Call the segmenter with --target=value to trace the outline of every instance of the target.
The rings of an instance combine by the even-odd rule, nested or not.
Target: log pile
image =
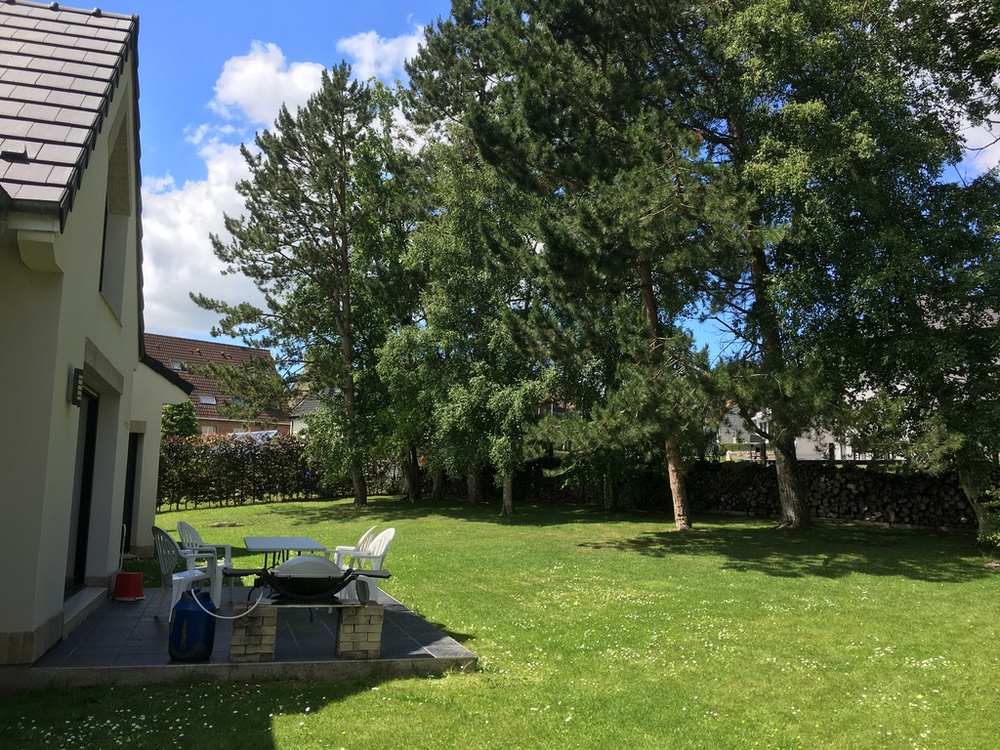
[[[811,517],[815,518],[975,530],[977,526],[975,515],[954,476],[937,477],[918,473],[890,473],[899,466],[862,468],[855,466],[839,466],[818,462],[801,462],[799,466]],[[699,462],[686,475],[691,512],[726,512],[766,518],[780,517],[780,507],[776,473],[773,463],[766,466],[753,461]],[[589,473],[564,475],[558,459],[530,462],[516,482],[523,497],[542,503],[605,503],[606,477],[596,470]],[[661,463],[624,472],[615,478],[612,508],[666,510],[671,507],[670,491]]]
[[[877,522],[941,528],[976,528],[975,515],[954,477],[936,477],[920,474],[903,475],[850,466],[838,467],[825,464],[800,464],[801,476],[812,516],[816,518]],[[746,462],[698,464],[688,476],[688,486],[694,510],[744,513],[756,517],[777,517],[780,511],[775,467]]]

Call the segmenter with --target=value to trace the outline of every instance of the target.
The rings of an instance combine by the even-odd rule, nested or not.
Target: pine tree
[[[374,448],[382,390],[377,379],[375,354],[392,320],[403,316],[399,309],[412,300],[399,264],[406,231],[397,200],[401,157],[395,146],[391,112],[395,101],[383,87],[351,81],[349,65],[343,64],[323,74],[321,88],[294,115],[282,107],[273,129],[259,132],[253,149],[241,148],[251,176],[236,186],[247,207],[243,217],[225,217],[229,241],[213,235],[214,252],[234,272],[251,278],[264,295],[266,309],[196,296],[198,304],[223,314],[220,329],[260,346],[279,348],[283,361],[297,363],[310,388],[322,398],[328,410],[329,439],[338,439],[343,450],[336,453],[351,477],[356,505],[365,504],[368,493],[363,464]]]
[[[618,10],[585,8],[578,4],[544,3],[523,15],[512,4],[473,2],[453,6],[453,18],[429,35],[426,51],[410,68],[437,72],[413,76],[418,89],[426,80],[428,107],[443,116],[462,116],[486,160],[519,188],[538,197],[536,283],[545,287],[544,300],[535,312],[536,336],[549,339],[549,356],[559,362],[586,340],[605,348],[592,332],[579,337],[587,326],[596,331],[610,315],[619,317],[616,333],[624,337],[617,350],[632,356],[622,367],[642,366],[664,377],[661,386],[679,384],[676,374],[694,369],[689,342],[675,323],[691,299],[684,279],[691,255],[700,253],[697,217],[692,215],[686,193],[701,190],[693,155],[700,145],[695,134],[679,131],[671,121],[645,117],[633,99],[644,88],[641,52]],[[678,529],[689,528],[681,446],[692,415],[661,408],[650,411],[635,403],[627,407],[656,419],[655,432],[668,469]],[[441,48],[454,50],[454,39],[473,40],[458,47],[469,58],[465,66],[442,61]],[[635,373],[609,372],[603,396],[627,379],[649,382]],[[569,335],[550,335],[570,320]],[[442,104],[443,92],[465,100]],[[489,87],[476,87],[478,80],[489,80]],[[673,367],[679,356],[688,366]],[[680,407],[681,400],[664,400]]]

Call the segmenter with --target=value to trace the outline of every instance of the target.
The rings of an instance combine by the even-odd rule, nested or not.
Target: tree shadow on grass
[[[215,682],[205,685],[166,683],[121,687],[58,688],[5,695],[0,708],[0,726],[5,750],[27,750],[50,744],[85,747],[128,746],[140,740],[144,747],[218,747],[222,738],[221,746],[238,743],[241,750],[269,750],[288,746],[290,736],[296,735],[294,726],[312,723],[327,729],[332,723],[322,713],[338,710],[339,704],[391,682],[393,678],[375,676],[319,682],[279,681]],[[338,742],[364,742],[364,727],[349,727]],[[283,728],[275,726],[283,718]]]
[[[434,516],[467,522],[537,527],[587,523],[601,524],[648,520],[672,527],[672,516],[661,511],[606,511],[593,505],[572,505],[519,503],[513,516],[499,516],[500,501],[471,504],[459,498],[447,498],[443,500],[423,500],[413,503],[399,496],[375,496],[364,506],[354,506],[350,499],[309,501],[269,506],[269,511],[292,519],[292,525],[303,526],[326,522],[366,522],[370,524],[391,525],[402,521],[428,518]]]
[[[676,533],[670,513],[662,511],[609,512],[594,506],[520,503],[514,516],[500,517],[498,503],[472,505],[459,498],[411,503],[397,496],[372,497],[366,506],[357,507],[349,500],[272,505],[270,511],[287,517],[295,527],[330,522],[356,525],[359,535],[369,524],[394,525],[434,516],[473,523],[531,527],[590,524],[643,523],[657,529],[629,539],[598,540],[580,545],[594,549],[611,549],[655,557],[682,556],[716,556],[723,559],[722,569],[740,572],[754,571],[777,577],[792,578],[811,576],[838,578],[857,572],[883,576],[899,576],[921,581],[958,582],[980,579],[995,574],[978,562],[973,534],[816,521],[813,528],[805,532],[776,531],[773,520],[707,515],[697,517],[692,532]]]
[[[821,577],[834,579],[857,573],[880,576],[894,576],[928,582],[966,582],[995,575],[975,559],[974,538],[971,534],[818,522],[810,530],[803,532],[776,531],[770,522],[724,518],[712,518],[689,532],[651,531],[637,537],[584,543],[580,546],[596,549],[610,549],[654,557],[718,557],[723,570],[760,573],[783,578]]]

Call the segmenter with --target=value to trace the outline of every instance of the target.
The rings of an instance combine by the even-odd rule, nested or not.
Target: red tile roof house
[[[0,352],[0,384],[6,428],[0,434],[0,540],[9,580],[0,609],[0,684],[4,670],[31,663],[74,628],[109,595],[124,536],[136,552],[151,552],[162,405],[185,401],[189,386],[143,351],[137,47],[138,18],[13,0],[0,4]]]
[[[145,333],[145,345],[147,354],[195,386],[190,395],[202,434],[226,434],[260,430],[275,430],[284,436],[291,432],[291,418],[277,410],[260,414],[253,424],[225,417],[219,412],[218,407],[226,404],[239,395],[224,392],[211,376],[193,371],[192,367],[203,366],[210,363],[240,366],[252,360],[262,358],[272,362],[271,353],[264,349],[246,347],[213,341],[206,341]]]

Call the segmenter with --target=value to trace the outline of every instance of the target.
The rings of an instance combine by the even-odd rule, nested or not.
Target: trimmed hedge
[[[304,456],[304,441],[294,436],[278,436],[260,439],[237,436],[182,437],[176,436],[165,437],[161,442],[157,510],[196,507],[204,505],[232,505],[305,499],[316,494],[317,479]]]

